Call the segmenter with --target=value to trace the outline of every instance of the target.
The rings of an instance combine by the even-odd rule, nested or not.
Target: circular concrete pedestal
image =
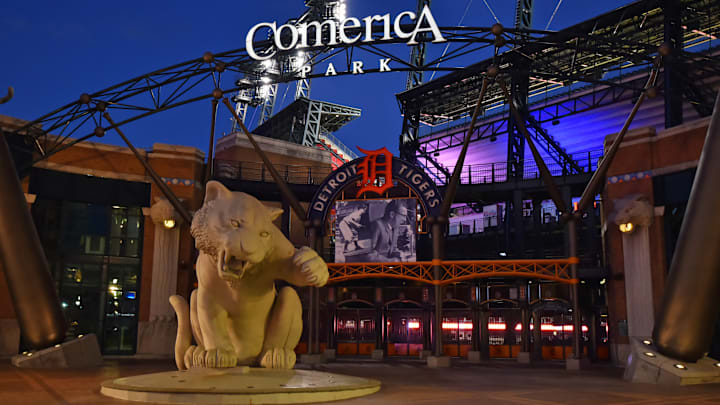
[[[376,380],[308,370],[285,370],[240,367],[227,369],[193,369],[186,371],[175,371],[120,378],[102,382],[101,394],[114,398],[133,401],[172,404],[280,404],[309,403],[347,399],[372,394],[380,389],[380,382]]]

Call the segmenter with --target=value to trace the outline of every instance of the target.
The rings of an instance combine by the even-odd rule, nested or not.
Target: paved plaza
[[[561,363],[547,363],[525,366],[509,361],[494,361],[478,365],[456,360],[450,369],[429,369],[420,361],[408,360],[398,361],[392,360],[382,363],[359,360],[345,360],[318,366],[318,370],[378,379],[383,383],[382,389],[374,395],[352,400],[335,402],[339,404],[403,404],[424,405],[447,404],[619,404],[720,404],[720,385],[710,385],[678,387],[628,383],[622,380],[622,369],[603,365],[579,372],[567,372]],[[172,360],[147,360],[125,359],[121,360],[106,360],[101,367],[77,370],[32,370],[15,368],[5,359],[0,366],[0,405],[133,404],[128,402],[106,398],[99,393],[101,381],[124,376],[174,370]]]

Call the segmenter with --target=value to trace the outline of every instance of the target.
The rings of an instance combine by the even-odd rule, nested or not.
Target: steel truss
[[[569,95],[557,96],[553,99],[531,106],[527,123],[534,141],[542,146],[549,155],[555,154],[549,148],[554,149],[555,153],[562,154],[564,150],[555,142],[545,142],[537,133],[536,127],[566,117],[625,100],[630,100],[638,93],[633,89],[642,87],[646,79],[646,75],[638,75],[637,77],[614,86],[602,85],[593,85],[573,92]],[[462,142],[464,124],[420,139],[420,150],[427,154],[438,152],[461,146]],[[493,140],[498,137],[507,134],[507,117],[502,114],[498,114],[490,117],[471,134],[471,143],[486,139]],[[558,163],[557,159],[553,158]]]
[[[360,117],[362,113],[360,109],[322,101],[300,98],[292,103],[253,131],[256,134],[283,140],[306,146],[314,147],[320,145],[333,144],[337,147],[342,147],[332,134],[351,121]],[[345,160],[356,157],[356,154],[348,149],[342,149]],[[343,158],[330,148],[326,148],[339,158]]]
[[[642,89],[643,81],[628,81],[623,78],[629,73],[650,69],[649,61],[666,38],[664,9],[673,10],[680,17],[671,19],[674,27],[681,23],[679,44],[667,60],[664,70],[673,72],[673,92],[680,90],[701,115],[708,115],[712,109],[714,97],[712,89],[702,84],[709,75],[720,75],[720,59],[712,53],[693,53],[686,50],[716,38],[720,32],[720,3],[708,0],[649,0],[634,3],[550,35],[540,41],[531,39],[524,45],[471,66],[460,72],[454,72],[424,85],[398,94],[397,98],[405,121],[417,120],[431,126],[453,122],[469,115],[478,96],[482,79],[490,64],[498,65],[512,84],[513,93],[522,94],[523,82],[514,78],[530,76],[526,94],[557,94],[560,88],[567,88],[569,94],[578,90],[578,83],[585,82],[601,94],[574,98],[572,103],[553,103],[556,111],[552,112],[547,107],[531,107],[530,115],[540,115],[527,120],[527,126],[533,129],[537,138],[546,140],[546,150],[555,159],[565,159],[562,147],[544,135],[540,124],[558,117],[579,112],[605,104],[605,100],[624,96],[628,90],[636,95]],[[410,145],[415,145],[426,154],[458,146],[462,141],[463,134],[448,130],[445,135],[431,134],[426,138],[408,139]],[[495,118],[489,116],[472,136],[473,142],[485,137],[492,138],[508,133],[507,124],[498,121],[506,118]],[[501,106],[505,103],[499,89],[494,89],[485,96],[486,111]],[[521,145],[509,145],[508,162],[516,161],[515,156]],[[521,1],[522,7],[531,6],[531,2]],[[514,101],[520,111],[522,105],[521,100]],[[565,162],[571,170],[573,162]],[[565,46],[557,46],[564,41]],[[555,117],[546,119],[545,115]]]
[[[435,285],[445,285],[479,278],[502,277],[516,277],[549,280],[569,284],[575,284],[579,280],[570,276],[569,268],[571,263],[578,263],[578,257],[564,259],[506,260],[475,260],[453,261],[445,260],[440,263],[441,272],[438,276],[434,275],[432,262],[374,263],[327,263],[330,274],[328,284],[357,279],[378,278],[391,278],[415,281]]]
[[[211,98],[213,89],[221,89],[223,94],[237,94],[240,90],[257,88],[258,84],[246,79],[233,83],[227,76],[243,75],[247,78],[266,77],[273,84],[297,81],[301,72],[293,67],[258,72],[258,62],[249,57],[244,48],[215,54],[206,54],[202,57],[161,69],[81,97],[31,122],[14,132],[29,135],[28,140],[40,151],[39,160],[91,137],[103,135],[108,130],[178,106]],[[583,82],[613,87],[622,85],[603,79],[604,75],[628,64],[642,65],[650,62],[662,38],[662,13],[656,0],[635,3],[560,32],[536,31],[522,31],[528,38],[523,47],[517,30],[507,28],[503,34],[506,44],[499,51],[497,62],[504,73],[515,68],[508,62],[514,54],[523,54],[532,57],[529,92],[542,90],[550,81],[565,84]],[[315,64],[332,60],[335,64],[342,55],[346,62],[346,71],[338,70],[337,75],[351,75],[353,55],[361,51],[391,60],[392,70],[397,72],[434,71],[455,72],[398,95],[405,119],[439,123],[466,115],[476,97],[482,75],[491,61],[478,63],[467,68],[451,66],[450,62],[463,56],[494,47],[494,38],[489,27],[439,27],[444,38],[458,46],[443,56],[426,61],[420,67],[407,60],[408,55],[396,55],[382,47],[387,44],[404,43],[403,39],[395,38],[383,40],[383,26],[373,26],[373,42],[348,45],[307,47],[304,51],[311,58],[307,63]],[[693,31],[685,31],[685,39],[704,37],[694,31],[717,36],[720,23],[720,5],[711,0],[682,0],[684,25],[698,27]],[[688,60],[699,59],[712,70],[717,70],[720,65],[718,58],[684,52],[679,56]],[[256,42],[255,47],[259,53],[272,51],[272,43],[266,40]],[[484,98],[490,103],[501,103],[500,94],[495,89]],[[103,111],[110,111],[117,122],[110,126],[102,117]],[[324,73],[312,73],[306,79],[325,77]],[[59,143],[47,137],[48,132],[58,135]],[[368,67],[364,73],[380,72],[379,68]],[[403,25],[403,31],[413,30],[413,25]],[[418,38],[422,42],[430,39]]]

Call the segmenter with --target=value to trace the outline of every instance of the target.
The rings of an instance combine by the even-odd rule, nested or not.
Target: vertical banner
[[[341,263],[374,262],[403,262],[416,261],[416,199],[410,198],[403,199],[384,199],[337,201],[335,205],[336,218],[335,223],[335,262]]]

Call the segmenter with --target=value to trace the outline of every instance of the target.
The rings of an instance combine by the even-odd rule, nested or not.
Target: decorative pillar
[[[138,354],[148,354],[174,356],[175,331],[177,327],[177,323],[174,312],[168,301],[169,296],[177,294],[177,283],[179,252],[180,228],[181,219],[169,201],[163,198],[156,198],[155,202],[150,209],[144,209],[144,213],[150,217],[154,226],[150,305],[148,321],[138,321]]]
[[[633,195],[622,199],[615,200],[612,223],[628,231],[622,232],[625,290],[627,312],[628,332],[628,337],[646,338],[652,335],[654,320],[653,288],[651,268],[649,226],[652,224],[654,209],[646,199],[639,195]]]

